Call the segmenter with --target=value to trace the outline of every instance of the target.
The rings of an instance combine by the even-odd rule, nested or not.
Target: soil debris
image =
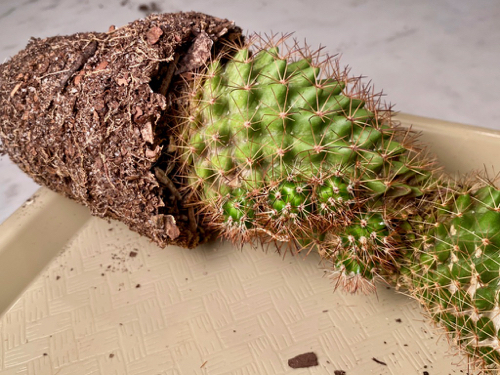
[[[313,352],[308,352],[296,356],[288,360],[288,363],[289,367],[294,368],[306,368],[316,366],[318,366],[318,360],[317,355]]]
[[[378,358],[373,357],[372,360],[377,363],[381,365],[387,366],[387,363],[384,362],[377,359]]]

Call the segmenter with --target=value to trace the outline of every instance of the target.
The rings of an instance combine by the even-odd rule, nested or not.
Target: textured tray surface
[[[101,375],[192,374],[333,374],[336,369],[351,374],[452,374],[468,369],[465,360],[450,353],[445,339],[425,320],[417,303],[381,284],[376,295],[348,295],[333,291],[333,285],[324,275],[315,255],[304,259],[248,248],[238,249],[226,243],[216,243],[188,251],[174,247],[162,250],[128,230],[121,224],[94,218],[64,199],[42,189],[31,205],[23,208],[0,227],[0,275],[5,274],[0,295],[3,310],[14,298],[12,288],[19,293],[30,280],[34,280],[0,319],[0,374]],[[458,165],[465,165],[467,169],[500,163],[493,159],[495,147],[500,147],[499,134],[410,116],[400,116],[401,121],[425,131],[424,139],[440,157],[454,156],[445,161],[448,169],[456,170]],[[311,350],[318,355],[319,366],[295,371],[288,366],[288,359]],[[39,252],[50,254],[60,253],[39,276],[35,276],[49,260],[33,258]],[[23,264],[35,264],[21,278],[17,278]],[[16,246],[17,262],[7,262],[12,253]],[[456,155],[451,152],[452,147],[462,147]],[[20,246],[21,237],[32,239]]]

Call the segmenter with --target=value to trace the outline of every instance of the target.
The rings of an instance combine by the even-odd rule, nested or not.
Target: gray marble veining
[[[399,111],[500,130],[500,120],[497,115],[500,98],[500,21],[500,2],[493,0],[427,0],[418,2],[411,0],[355,0],[341,1],[321,0],[317,1],[299,0],[278,1],[266,0],[245,1],[237,0],[162,0],[151,1],[147,0],[0,0],[0,62],[3,62],[25,46],[31,36],[41,37],[93,30],[107,30],[110,25],[120,25],[144,16],[150,10],[166,12],[195,10],[231,19],[248,31],[273,32],[294,32],[294,36],[314,46],[324,45],[330,54],[342,54],[342,62],[352,66],[352,74],[369,76],[376,89],[383,89],[387,99]],[[0,158],[0,223],[4,220],[37,189],[36,185],[5,158]]]

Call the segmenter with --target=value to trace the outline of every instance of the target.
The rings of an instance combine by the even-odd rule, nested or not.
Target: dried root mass
[[[196,68],[203,64],[208,53],[225,39],[239,38],[240,30],[231,22],[197,13],[153,15],[120,28],[111,27],[106,33],[81,33],[73,35],[31,40],[26,48],[0,67],[0,136],[5,153],[37,182],[88,206],[94,215],[121,220],[134,230],[151,238],[161,246],[171,243],[187,247],[193,247],[210,236],[197,223],[197,217],[186,206],[184,199],[176,190],[185,182],[174,177],[176,168],[167,152],[172,125],[168,116],[171,100],[168,90],[169,82],[176,79],[176,70]]]

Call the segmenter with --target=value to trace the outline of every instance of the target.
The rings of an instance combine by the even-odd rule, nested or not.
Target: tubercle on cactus
[[[177,119],[177,157],[182,167],[179,172],[190,182],[186,189],[197,196],[195,206],[205,224],[212,231],[240,245],[245,243],[272,244],[296,253],[318,252],[336,286],[349,292],[372,292],[377,278],[396,285],[421,302],[429,314],[471,358],[473,363],[486,370],[500,366],[498,286],[500,263],[500,193],[491,183],[478,189],[469,181],[461,185],[440,173],[433,160],[416,147],[414,134],[398,127],[393,121],[391,108],[382,104],[381,96],[342,69],[337,59],[294,43],[287,47],[287,37],[265,39],[254,35],[245,45],[229,45],[223,56],[215,56],[208,66],[184,83],[190,88]],[[479,212],[487,219],[474,217]]]

